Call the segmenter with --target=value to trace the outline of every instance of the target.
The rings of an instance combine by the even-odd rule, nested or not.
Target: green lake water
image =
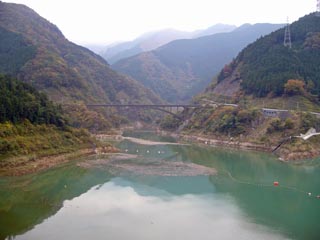
[[[124,153],[139,155],[135,158],[124,160],[132,165],[137,164],[141,167],[152,168],[156,163],[158,168],[167,163],[189,163],[215,169],[218,173],[210,175],[192,175],[176,174],[166,175],[159,172],[143,174],[132,171],[115,171],[107,166],[99,167],[81,167],[78,163],[96,161],[97,157],[75,161],[41,173],[19,177],[0,178],[0,240],[5,239],[122,239],[173,239],[177,240],[204,239],[320,239],[320,201],[317,197],[320,193],[320,160],[307,161],[298,165],[279,162],[274,156],[269,154],[191,145],[141,145],[126,140],[118,144]],[[158,141],[174,142],[173,139],[160,137],[149,133],[131,133],[130,136]],[[279,186],[273,186],[273,181],[279,181]]]

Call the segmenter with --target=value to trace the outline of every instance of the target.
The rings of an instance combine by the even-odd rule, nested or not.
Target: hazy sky
[[[174,28],[179,30],[190,31],[198,29],[206,28],[217,23],[233,24],[238,26],[244,23],[260,23],[264,22],[275,23],[285,23],[288,15],[290,21],[294,21],[306,14],[316,11],[316,0],[270,0],[266,1],[258,0],[173,0],[1,0],[7,2],[11,2],[22,3],[32,8],[42,16],[59,27],[66,37],[70,40],[80,44],[93,43],[108,43],[120,40],[130,40],[145,32],[167,28]]]

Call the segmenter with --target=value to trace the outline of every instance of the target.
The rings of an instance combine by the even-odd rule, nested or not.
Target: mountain
[[[206,90],[207,92],[217,95],[222,95],[230,97],[237,95],[241,91],[248,95],[252,95],[256,97],[264,97],[268,96],[279,97],[286,93],[285,83],[291,79],[301,81],[301,85],[305,85],[305,90],[314,95],[315,94],[319,95],[320,91],[320,18],[314,14],[309,14],[290,25],[292,48],[284,46],[284,42],[285,28],[280,29],[260,39],[246,47],[234,60],[221,71],[218,77],[218,84],[214,84]]]
[[[226,63],[230,62],[237,53],[247,45],[263,35],[266,35],[284,25],[278,24],[261,24],[249,25],[247,24],[227,33],[220,33],[195,39],[176,40],[165,45],[155,50],[147,52],[125,59],[119,61],[111,66],[116,70],[132,76],[168,101],[173,102],[184,102],[190,100],[196,94],[200,92],[210,83],[212,79]]]
[[[147,33],[131,41],[116,44],[106,48],[107,49],[99,54],[110,63],[113,64],[121,59],[129,57],[140,53],[146,51],[152,50],[171,41],[178,39],[185,38],[189,38],[189,33],[175,30],[173,29],[166,29],[164,30]]]
[[[203,30],[199,30],[192,32],[185,32],[172,29],[166,29],[158,31],[147,33],[139,37],[132,41],[125,42],[117,44],[113,44],[107,47],[105,51],[101,51],[100,55],[112,64],[122,59],[130,57],[140,53],[153,50],[172,41],[179,39],[186,39],[195,38],[216,33],[227,32],[231,31],[237,27],[231,25],[221,24],[217,24]]]
[[[12,75],[25,82],[29,83],[38,90],[46,92],[49,96],[51,100],[62,102],[80,101],[87,102],[142,102],[146,103],[159,102],[159,98],[141,84],[129,77],[120,74],[111,69],[107,62],[102,58],[85,48],[79,46],[67,40],[56,26],[44,19],[31,9],[23,5],[0,2],[0,73]]]
[[[197,30],[193,32],[192,33],[192,38],[197,38],[201,37],[215,34],[220,33],[230,32],[236,29],[237,28],[235,25],[231,25],[223,24],[219,23],[221,24],[216,24],[207,28],[208,29]]]
[[[193,101],[199,104],[208,104],[208,108],[190,110],[182,112],[179,120],[168,117],[162,121],[161,126],[170,131],[178,130],[194,138],[198,137],[207,144],[233,146],[239,148],[249,148],[272,152],[284,160],[296,160],[316,158],[320,157],[320,136],[312,134],[320,131],[320,119],[317,112],[320,112],[320,17],[313,13],[301,18],[289,26],[291,35],[292,47],[284,45],[285,28],[280,29],[257,40],[242,50],[235,59],[223,67],[217,77],[205,91],[194,98]],[[235,104],[217,104],[226,102]]]

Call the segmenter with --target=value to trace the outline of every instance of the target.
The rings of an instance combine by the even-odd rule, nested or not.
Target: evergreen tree
[[[49,101],[46,95],[42,93],[40,93],[30,85],[17,80],[12,78],[8,76],[4,76],[0,75],[0,123],[8,121],[15,123],[20,122],[27,118],[31,123],[36,124],[53,124],[59,127],[65,126],[65,121],[62,115],[61,109],[53,104],[51,101]]]

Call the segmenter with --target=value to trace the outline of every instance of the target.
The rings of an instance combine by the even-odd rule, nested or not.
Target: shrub
[[[174,130],[178,128],[181,123],[182,122],[178,119],[170,115],[168,115],[161,121],[160,126],[162,128],[168,130]]]
[[[320,128],[320,119],[315,116],[315,115],[308,113],[301,115],[301,122],[300,127],[301,131],[307,131],[311,128],[316,128],[318,131]]]
[[[287,118],[285,121],[284,126],[285,129],[293,129],[294,127],[294,123],[292,119],[291,118]]]
[[[281,120],[282,119],[276,118],[275,119],[274,118],[270,124],[271,125],[267,128],[267,132],[270,133],[276,132],[278,131],[282,131],[283,129],[282,123]]]

